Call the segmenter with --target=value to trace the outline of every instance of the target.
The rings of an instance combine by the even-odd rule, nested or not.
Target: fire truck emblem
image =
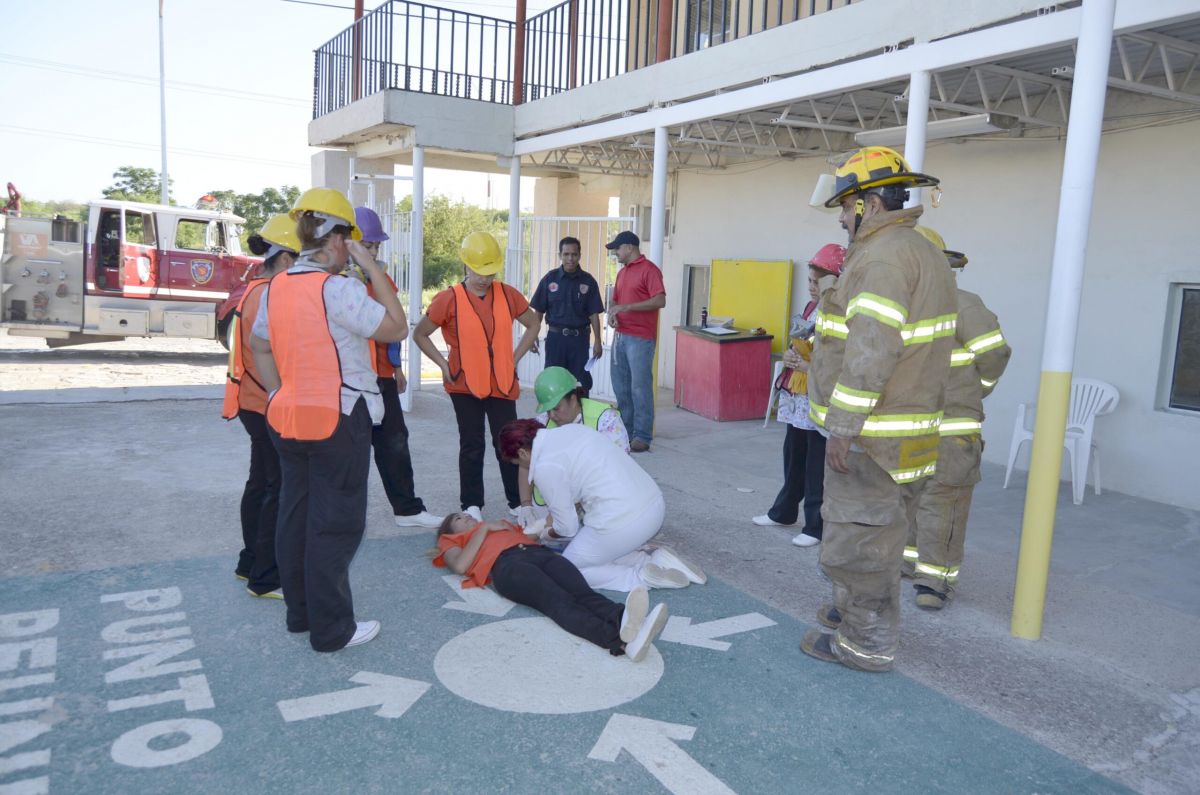
[[[214,270],[214,265],[212,261],[206,260],[192,260],[190,263],[190,270],[192,279],[195,284],[200,285],[207,284],[213,276]]]

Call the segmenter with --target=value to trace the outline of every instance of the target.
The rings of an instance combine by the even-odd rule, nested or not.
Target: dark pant
[[[263,594],[279,588],[280,584],[275,553],[275,542],[281,478],[279,457],[272,441],[264,414],[239,409],[238,416],[251,440],[250,469],[241,500],[240,512],[244,547],[240,554],[236,572],[248,578],[248,587],[256,593]]]
[[[450,397],[455,410],[459,433],[460,451],[459,456],[460,496],[461,508],[473,506],[484,507],[483,463],[486,446],[484,436],[484,423],[486,419],[509,507],[515,508],[521,505],[517,482],[518,467],[501,459],[498,443],[499,430],[507,423],[516,419],[516,401],[493,397],[479,399],[469,394],[450,393]]]
[[[544,547],[523,545],[505,550],[497,559],[491,573],[495,591],[507,599],[534,608],[548,617],[564,630],[612,652],[618,652],[622,647],[619,630],[624,607],[608,599],[590,588],[577,568],[562,556]]]
[[[804,501],[805,523],[803,533],[821,540],[823,531],[821,513],[824,485],[824,465],[826,440],[818,431],[800,429],[788,425],[783,450],[784,484],[768,514],[773,521],[785,524],[795,523],[799,516],[800,501]]]
[[[585,370],[590,350],[589,340],[590,328],[581,329],[578,336],[564,336],[561,330],[555,331],[558,327],[552,327],[546,334],[545,367],[559,366],[569,370],[584,389],[590,391],[593,384],[591,374]]]
[[[365,401],[359,400],[350,416],[342,416],[333,435],[327,440],[312,442],[286,440],[271,432],[281,461],[282,478],[276,548],[281,583],[287,607],[287,629],[292,632],[310,631],[310,644],[316,651],[335,651],[345,646],[356,630],[348,568],[360,544],[365,530],[371,424]]]
[[[399,399],[396,381],[392,378],[380,378],[377,382],[383,400],[385,411],[383,422],[379,425],[373,426],[371,442],[374,452],[374,461],[395,516],[407,516],[418,514],[425,510],[425,506],[420,498],[415,496],[415,486],[408,441],[408,433]]]

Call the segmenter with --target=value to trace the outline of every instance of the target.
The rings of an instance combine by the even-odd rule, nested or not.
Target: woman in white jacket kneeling
[[[579,424],[547,429],[535,420],[525,419],[508,422],[499,435],[501,457],[528,470],[530,482],[539,489],[549,511],[541,537],[552,545],[558,538],[568,542],[563,555],[578,568],[591,588],[627,592],[640,585],[649,588],[678,588],[707,580],[701,569],[667,547],[644,547],[660,530],[666,509],[662,494],[654,480],[632,459],[595,430]],[[582,508],[582,523],[575,506]]]

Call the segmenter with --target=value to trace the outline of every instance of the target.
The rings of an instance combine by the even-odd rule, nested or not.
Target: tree
[[[87,221],[87,204],[69,200],[55,200],[41,201],[33,199],[22,198],[22,215],[29,217],[53,218],[60,215],[76,221]]]
[[[494,235],[503,249],[506,243],[508,210],[493,211],[463,202],[452,203],[447,197],[436,194],[426,197],[424,211],[424,269],[423,288],[443,287],[459,277],[462,265],[459,253],[462,239],[474,231],[486,231]],[[412,210],[411,195],[400,200],[398,209],[403,212]]]
[[[242,235],[243,249],[248,237],[258,232],[270,217],[276,214],[287,213],[299,197],[301,191],[297,186],[284,185],[277,189],[269,187],[258,193],[245,193],[239,194],[231,190],[209,191],[222,207],[245,219]]]
[[[153,169],[131,166],[122,166],[112,174],[115,183],[102,191],[103,196],[107,198],[148,203],[159,203],[161,198],[161,182],[159,173]],[[168,179],[168,197],[174,181]]]

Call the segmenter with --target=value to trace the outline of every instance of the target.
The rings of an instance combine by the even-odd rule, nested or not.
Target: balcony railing
[[[516,96],[512,75],[516,25],[510,21],[403,0],[389,0],[315,51],[313,118],[317,118],[381,90],[396,89],[507,104]],[[529,102],[656,63],[659,51],[659,0],[566,0],[526,21],[522,99]],[[671,58],[724,43],[863,0],[673,0],[667,49]]]

